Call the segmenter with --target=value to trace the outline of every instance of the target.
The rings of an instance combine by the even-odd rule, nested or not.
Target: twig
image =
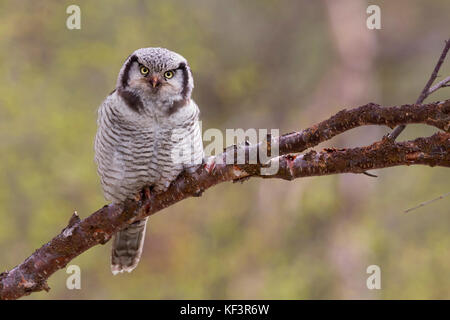
[[[363,172],[363,174],[368,176],[371,177],[377,178],[378,176],[374,174],[367,172]]]
[[[425,206],[438,200],[442,199],[447,196],[450,195],[450,192],[448,192],[434,199],[423,202],[416,206],[408,209],[403,212],[407,213],[410,212],[421,207]]]
[[[450,39],[445,41],[445,45],[443,50],[437,63],[428,81],[422,91],[420,95],[416,101],[416,104],[420,104],[432,93],[442,87],[446,86],[446,84],[439,86],[437,85],[431,89],[430,88],[433,83],[437,77],[440,69],[443,63],[450,48]],[[393,130],[389,136],[391,140],[395,141],[407,125],[403,124],[398,126]]]
[[[435,85],[429,89],[429,94],[430,94],[436,91],[441,88],[448,87],[450,86],[450,76],[449,76]]]

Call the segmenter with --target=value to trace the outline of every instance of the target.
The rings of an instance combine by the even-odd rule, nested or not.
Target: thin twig
[[[377,178],[379,176],[376,175],[365,171],[364,173],[363,171],[363,174],[368,176],[371,177]]]
[[[423,202],[416,206],[406,210],[403,212],[407,213],[419,208],[427,205],[438,200],[442,199],[447,196],[450,195],[450,192],[447,193],[442,195],[434,199]]]
[[[441,88],[448,87],[449,87],[450,83],[450,76],[449,76],[435,85],[429,89],[429,94],[430,94],[436,91]]]
[[[438,75],[438,73],[443,63],[450,48],[450,39],[445,41],[445,45],[443,50],[437,63],[428,81],[422,91],[415,104],[422,104],[425,99],[433,92],[437,90],[443,86],[437,87],[432,92],[430,88]],[[395,141],[407,125],[403,124],[396,127],[389,136],[391,140]]]

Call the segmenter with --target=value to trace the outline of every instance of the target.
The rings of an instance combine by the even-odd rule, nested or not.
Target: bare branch
[[[287,180],[310,176],[318,176],[342,173],[360,173],[370,169],[377,169],[403,165],[422,165],[450,167],[450,134],[446,133],[438,133],[433,136],[400,143],[394,143],[387,136],[380,141],[368,146],[364,147],[348,149],[326,149],[321,152],[311,151],[303,155],[294,156],[290,155],[281,156],[279,159],[280,163],[280,168],[277,174],[270,176],[261,176],[264,178],[279,178]]]
[[[174,181],[166,192],[153,195],[149,198],[138,201],[128,200],[119,205],[111,204],[104,207],[82,220],[74,213],[67,226],[55,237],[36,251],[23,262],[11,270],[0,274],[0,299],[16,299],[36,291],[49,290],[46,280],[56,271],[66,266],[68,262],[95,245],[104,244],[118,231],[134,221],[153,214],[188,197],[201,195],[203,191],[221,182],[238,180],[251,177],[276,178],[291,180],[295,178],[343,173],[361,173],[366,170],[404,165],[450,166],[450,100],[421,105],[408,105],[384,107],[371,103],[354,109],[341,111],[327,120],[301,131],[266,140],[268,150],[278,143],[280,156],[269,161],[278,161],[280,168],[274,176],[261,176],[261,168],[267,164],[262,163],[228,164],[217,160],[226,158],[226,152],[210,159],[191,174],[184,172]],[[430,125],[444,131],[427,138],[420,138],[413,141],[397,143],[386,138],[369,146],[349,149],[326,149],[321,152],[311,151],[303,155],[291,155],[303,151],[350,129],[366,125],[385,125],[390,127],[411,123],[420,123]],[[240,148],[244,148],[247,155],[259,145],[242,145],[231,149],[235,159]]]
[[[423,202],[416,206],[408,209],[403,212],[408,213],[412,211],[421,207],[423,207],[436,201],[444,198],[449,195],[450,195],[450,192],[448,192],[438,197],[431,200],[430,200]]]
[[[430,94],[436,91],[441,88],[448,87],[450,86],[450,76],[439,82],[435,85],[429,89],[429,94]]]
[[[438,75],[438,73],[445,59],[450,48],[450,39],[445,41],[445,45],[443,50],[435,67],[429,79],[417,100],[416,99],[416,104],[422,104],[425,99],[432,93],[439,89],[439,88],[446,87],[450,77],[444,80],[443,84],[439,83],[430,89],[431,86],[434,82]],[[407,125],[403,124],[394,129],[389,136],[389,139],[396,140],[397,138],[405,128]]]

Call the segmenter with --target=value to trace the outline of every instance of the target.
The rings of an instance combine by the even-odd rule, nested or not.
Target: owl
[[[143,48],[135,51],[127,58],[120,70],[115,90],[104,100],[98,110],[97,131],[94,144],[96,161],[103,191],[106,200],[117,203],[134,198],[144,190],[152,192],[164,192],[183,170],[194,167],[202,162],[203,150],[199,120],[199,108],[191,98],[194,83],[191,70],[185,58],[178,54],[163,48]],[[133,223],[117,233],[113,239],[112,248],[111,270],[114,275],[124,271],[131,272],[137,265],[142,254],[147,218]]]

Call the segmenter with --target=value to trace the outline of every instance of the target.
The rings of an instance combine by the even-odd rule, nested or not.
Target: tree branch
[[[450,134],[446,133],[439,133],[427,138],[421,138],[411,141],[396,143],[386,137],[382,140],[371,145],[364,147],[349,149],[326,149],[321,152],[311,151],[303,155],[296,156],[288,155],[280,157],[280,168],[277,174],[270,176],[261,176],[265,178],[279,178],[287,180],[310,176],[318,176],[342,173],[362,173],[366,170],[384,168],[403,165],[421,165],[450,167]]]
[[[0,274],[0,299],[16,299],[36,291],[49,290],[46,280],[55,272],[64,267],[73,259],[93,246],[106,243],[115,233],[134,221],[153,214],[188,197],[201,195],[208,188],[225,181],[237,181],[249,177],[277,178],[291,180],[296,178],[344,173],[361,173],[366,170],[384,168],[403,165],[420,165],[450,167],[450,100],[421,105],[408,105],[384,107],[371,103],[349,110],[343,110],[326,120],[304,130],[265,140],[267,149],[272,150],[276,143],[279,148],[279,157],[272,158],[269,163],[250,163],[249,154],[261,145],[241,145],[226,149],[224,153],[210,158],[193,173],[184,172],[174,181],[166,192],[153,195],[149,198],[138,201],[128,200],[121,204],[109,204],[81,221],[75,212],[67,226],[55,237],[36,251],[23,262],[11,270]],[[385,125],[390,127],[412,123],[428,124],[444,131],[429,137],[406,142],[395,142],[385,137],[380,141],[365,147],[345,149],[326,149],[320,152],[311,151],[303,155],[294,155],[353,128],[366,125]],[[234,159],[241,150],[246,154],[246,164],[226,164],[226,155],[231,152]],[[277,160],[280,168],[274,176],[263,176],[260,169]]]
[[[435,85],[435,86],[431,87],[438,75],[440,69],[450,49],[450,39],[445,41],[445,45],[436,65],[429,79],[418,98],[416,101],[416,104],[422,104],[425,99],[431,94],[440,88],[447,87],[450,80],[450,77],[447,78]],[[390,140],[395,140],[401,133],[405,129],[406,125],[402,124],[394,129],[389,136]]]

